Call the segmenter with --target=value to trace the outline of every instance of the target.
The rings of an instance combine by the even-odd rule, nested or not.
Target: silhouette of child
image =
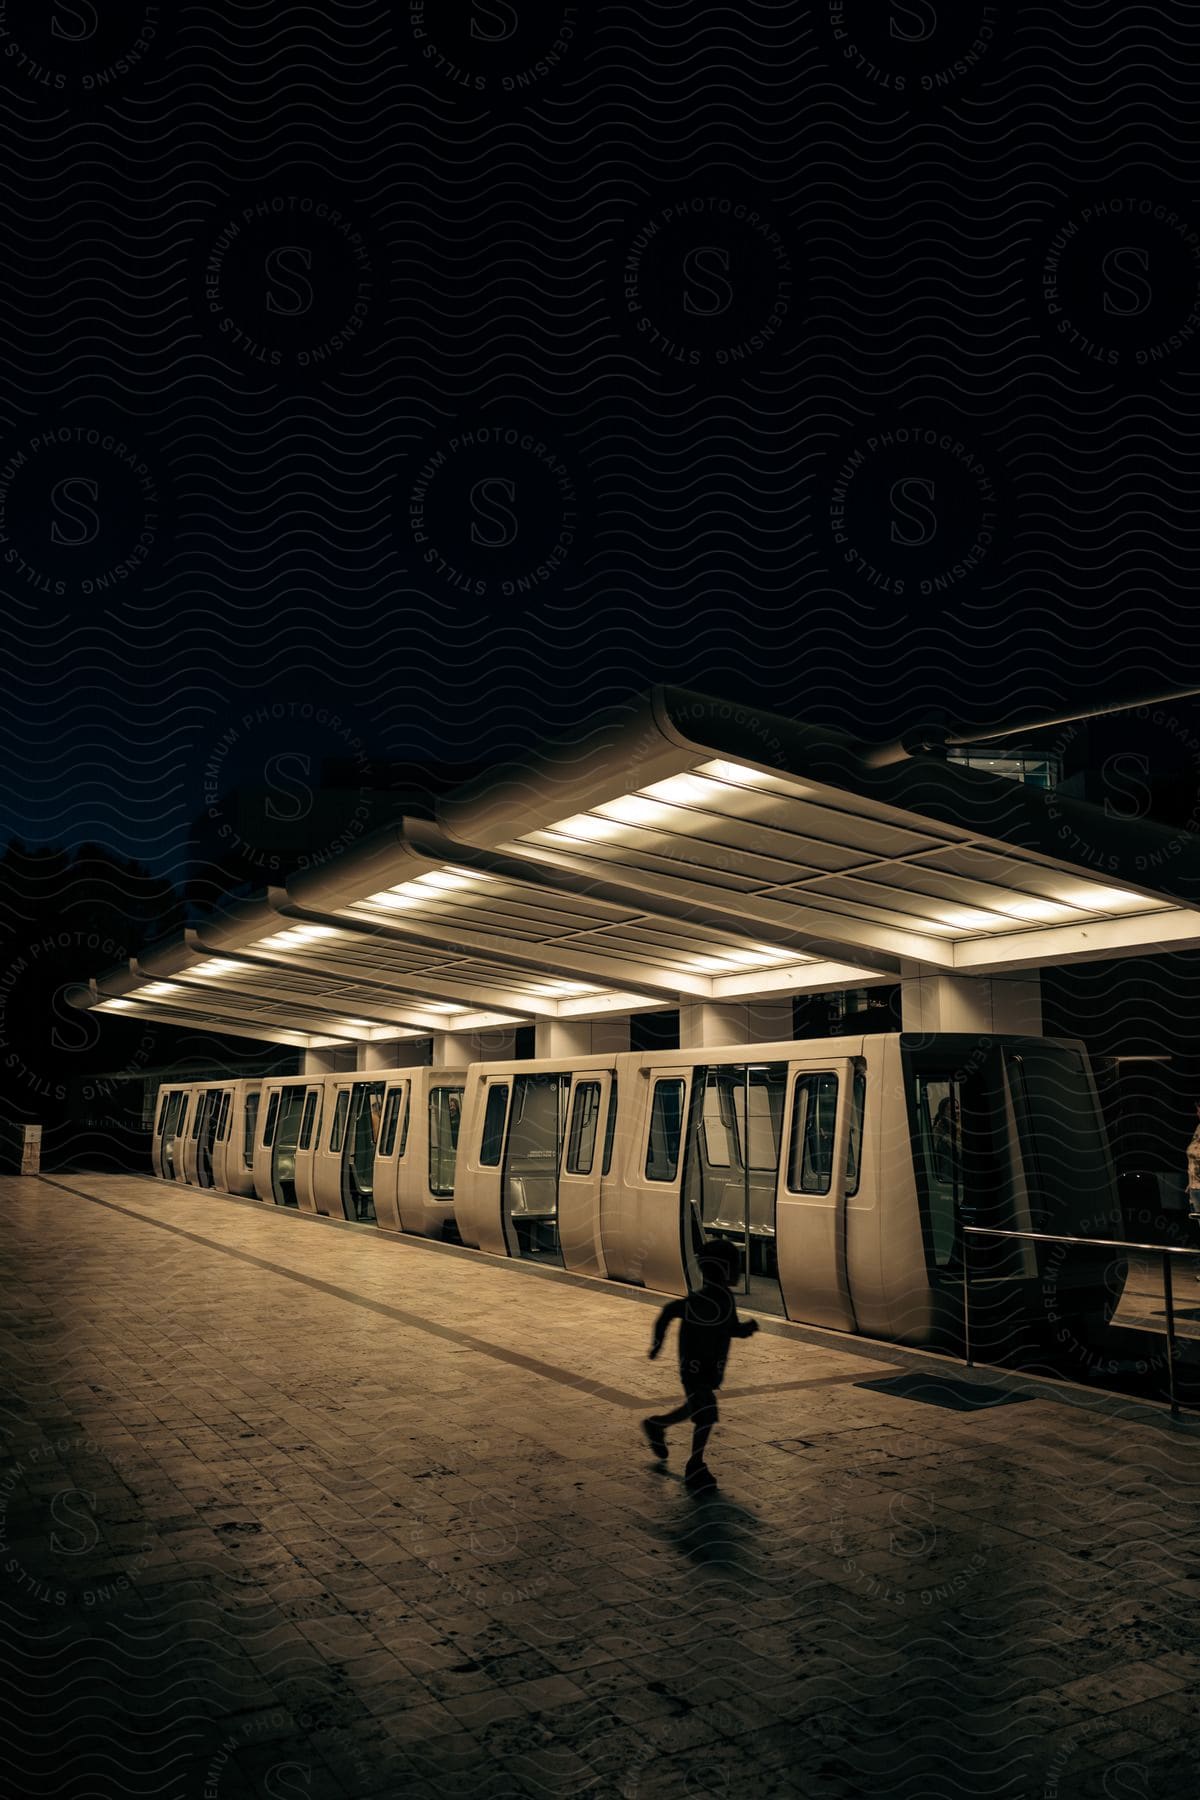
[[[684,1403],[668,1414],[649,1416],[641,1425],[654,1455],[664,1460],[668,1454],[665,1433],[668,1426],[691,1418],[693,1429],[692,1451],[684,1473],[688,1486],[697,1490],[715,1488],[716,1482],[704,1462],[704,1449],[719,1415],[715,1394],[722,1382],[731,1338],[750,1338],[758,1329],[757,1319],[739,1322],[731,1288],[741,1268],[738,1247],[722,1239],[704,1244],[697,1257],[704,1285],[663,1307],[655,1324],[649,1359],[657,1359],[669,1323],[680,1320],[679,1346],[680,1372],[685,1395]]]

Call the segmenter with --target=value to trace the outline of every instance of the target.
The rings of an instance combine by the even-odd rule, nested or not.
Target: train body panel
[[[548,1261],[586,1275],[682,1294],[699,1280],[698,1253],[707,1239],[724,1238],[741,1248],[743,1304],[803,1322],[915,1345],[944,1342],[960,1329],[965,1225],[1113,1237],[1120,1214],[1101,1110],[1082,1047],[1064,1040],[896,1034],[271,1079],[256,1094],[252,1187],[262,1200],[375,1223],[387,1230],[441,1237],[453,1219],[464,1244],[493,1255]],[[969,1248],[977,1315],[1001,1328],[1035,1317],[1089,1317],[1114,1296],[1108,1252],[973,1239]],[[156,1120],[154,1167],[165,1179],[202,1171],[206,1120],[212,1119],[214,1179],[253,1085],[231,1099],[223,1129],[227,1089],[165,1090]]]

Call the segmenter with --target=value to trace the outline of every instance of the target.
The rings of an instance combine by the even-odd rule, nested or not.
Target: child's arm
[[[685,1310],[685,1302],[680,1298],[664,1306],[657,1318],[654,1328],[652,1345],[648,1354],[651,1360],[656,1359],[661,1350],[664,1337],[668,1326],[673,1319],[682,1318]]]
[[[755,1334],[759,1328],[758,1320],[752,1317],[744,1321],[737,1320],[734,1324],[731,1331],[731,1336],[741,1339],[747,1338]]]

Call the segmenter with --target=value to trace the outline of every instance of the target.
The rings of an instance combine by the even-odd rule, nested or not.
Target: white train
[[[153,1160],[160,1176],[402,1232],[457,1238],[484,1253],[554,1262],[576,1273],[679,1294],[697,1281],[697,1251],[713,1236],[736,1240],[743,1252],[745,1305],[803,1322],[914,1345],[951,1341],[961,1324],[963,1224],[1109,1237],[1119,1216],[1115,1178],[1091,1069],[1081,1044],[1040,1038],[886,1034],[831,1039],[318,1076],[160,1089]],[[1004,1332],[1034,1322],[1107,1318],[1120,1296],[1108,1252],[976,1239],[971,1253],[974,1317]]]

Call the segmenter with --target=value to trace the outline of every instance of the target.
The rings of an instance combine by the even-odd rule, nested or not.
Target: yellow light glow
[[[996,903],[999,909],[1008,916],[1024,921],[1043,923],[1061,922],[1079,918],[1075,909],[1053,901],[1033,898],[1014,901],[1001,901]]]
[[[619,823],[642,827],[678,823],[677,811],[668,805],[636,795],[626,795],[610,802],[606,802],[596,809],[600,814]]]
[[[401,910],[417,905],[417,900],[411,896],[402,894],[398,891],[383,891],[368,896],[363,904],[391,910]]]
[[[416,878],[416,884],[443,890],[455,890],[469,885],[473,878],[472,873],[447,869],[428,872]],[[410,884],[404,884],[405,888]]]
[[[131,1000],[117,998],[104,1001],[98,1006],[97,1010],[131,1010],[134,1004]]]
[[[606,840],[618,835],[618,827],[613,821],[591,814],[576,814],[545,829],[550,834],[588,840]]]
[[[942,923],[954,929],[972,931],[1003,929],[1007,923],[1004,917],[974,909],[965,908],[944,912],[938,915]]]
[[[144,987],[140,990],[141,998],[152,997],[157,998],[177,993],[181,990],[178,984],[166,982],[157,982]]]
[[[220,959],[210,959],[196,966],[189,972],[193,975],[208,977],[224,976],[239,971],[239,965],[231,961]]]
[[[700,773],[717,779],[724,782],[755,785],[760,785],[770,782],[774,777],[757,769],[724,760],[717,759],[701,765]]]
[[[721,784],[696,774],[682,774],[671,777],[640,790],[641,797],[673,805],[707,805],[722,792]]]
[[[1059,889],[1060,897],[1068,904],[1095,913],[1109,913],[1154,910],[1169,905],[1166,901],[1151,898],[1116,888],[1087,884],[1071,889]]]

